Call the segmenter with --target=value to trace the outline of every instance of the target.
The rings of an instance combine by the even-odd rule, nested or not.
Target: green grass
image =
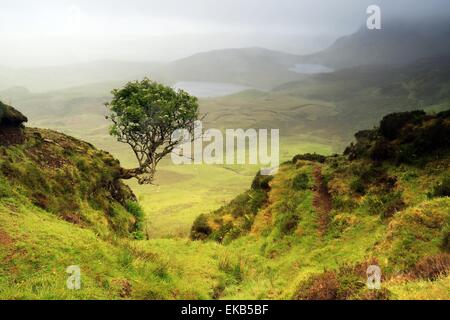
[[[122,298],[147,299],[204,299],[209,298],[218,280],[217,255],[221,248],[217,244],[188,243],[182,240],[129,241],[125,240],[103,241],[92,230],[79,228],[44,211],[23,204],[18,201],[2,201],[0,205],[0,219],[2,240],[0,244],[0,299],[118,299]],[[69,265],[79,265],[81,272],[82,290],[70,290],[66,288],[66,280],[68,276],[65,271]],[[124,288],[128,282],[131,289],[129,294],[123,295]]]
[[[127,182],[132,188],[145,212],[147,223],[143,231],[151,238],[172,237],[186,237],[195,218],[200,214],[210,212],[220,207],[247,189],[255,174],[261,167],[257,165],[173,165],[168,158],[159,167],[156,176],[155,185],[146,185],[142,186],[131,180]],[[334,150],[326,140],[314,138],[309,139],[306,135],[299,139],[292,137],[281,137],[280,156],[280,162],[289,160],[298,153],[314,152],[324,154],[331,154]],[[136,165],[129,147],[118,143],[105,135],[105,139],[96,143],[100,147],[109,151],[120,160],[123,167],[132,167]],[[88,141],[99,141],[85,136]]]
[[[227,185],[230,199],[240,185],[229,187],[238,175],[250,185],[252,176],[243,175],[245,167],[235,171],[221,167],[195,166],[178,167],[165,163],[160,173],[166,176],[166,184],[158,186],[134,186],[150,226],[156,221],[165,233],[151,240],[135,240],[98,233],[98,227],[83,227],[61,220],[58,215],[38,208],[27,199],[26,189],[11,189],[9,182],[0,178],[0,267],[0,298],[7,299],[283,299],[291,299],[301,284],[315,274],[328,270],[336,270],[347,264],[353,265],[376,257],[385,272],[402,272],[421,257],[438,252],[450,206],[448,198],[414,199],[404,196],[408,208],[386,221],[366,211],[363,198],[356,200],[355,208],[346,211],[334,210],[330,213],[331,221],[325,234],[321,235],[318,229],[318,216],[313,207],[314,190],[309,187],[314,183],[313,170],[320,166],[333,195],[352,192],[349,186],[355,174],[355,164],[349,164],[342,158],[330,158],[325,164],[303,161],[284,164],[271,182],[268,205],[257,212],[251,231],[224,245],[213,241],[195,242],[183,238],[161,239],[171,235],[182,214],[186,220],[178,225],[181,237],[199,212],[193,209],[205,207],[200,213],[208,212],[208,206],[220,206]],[[383,283],[393,298],[447,298],[448,279],[444,277],[432,282],[419,279],[403,281],[392,278]],[[445,167],[434,162],[423,168],[403,167],[388,167],[388,173],[400,176],[399,187],[405,195],[419,191],[425,194],[435,185]],[[64,286],[68,275],[64,272],[69,265],[79,265],[82,273],[82,289],[78,291],[69,290]],[[168,203],[180,205],[166,217],[152,216],[152,204],[154,212],[168,210]],[[293,189],[292,185],[296,177],[307,175],[309,186]],[[198,184],[204,189],[198,198],[192,198],[192,189]],[[95,208],[82,207],[85,216],[98,214]],[[134,217],[142,216],[136,206],[128,209]],[[287,219],[294,214],[298,219],[286,229]],[[411,246],[409,242],[410,235],[422,237]],[[202,205],[201,200],[216,195],[215,200]],[[194,203],[196,207],[186,208],[187,203]],[[440,230],[431,228],[426,224],[439,226]],[[80,158],[75,152],[72,156],[75,160]],[[21,156],[17,150],[11,156]],[[407,259],[398,262],[393,257]],[[340,163],[337,171],[334,162]],[[269,211],[270,219],[264,217]]]

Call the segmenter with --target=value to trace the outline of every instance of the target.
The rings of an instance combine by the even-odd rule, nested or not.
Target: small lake
[[[335,70],[325,66],[317,64],[296,64],[294,67],[289,69],[291,71],[302,74],[309,74],[328,73],[332,72]]]
[[[246,86],[237,84],[227,83],[214,82],[194,81],[179,81],[174,86],[175,89],[180,89],[184,90],[190,94],[199,97],[213,97],[224,96],[236,93],[247,90],[253,88]]]

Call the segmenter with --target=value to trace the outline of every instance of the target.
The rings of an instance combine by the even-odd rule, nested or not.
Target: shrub
[[[298,191],[303,190],[305,190],[309,188],[309,178],[307,174],[303,173],[299,173],[293,178],[292,183],[292,187],[293,189]]]
[[[366,189],[365,185],[360,177],[357,177],[353,179],[350,184],[350,189],[354,192],[360,195],[364,195],[366,193]]]
[[[403,209],[405,205],[405,204],[402,198],[402,193],[400,192],[391,192],[382,196],[382,200],[384,205],[383,212],[381,213],[381,217],[384,218],[391,217],[397,212]]]
[[[163,279],[168,277],[169,275],[169,261],[165,260],[159,260],[158,263],[153,270],[153,273],[160,278],[162,278]]]
[[[358,221],[356,217],[354,215],[343,213],[337,213],[335,211],[329,223],[327,233],[332,236],[334,237],[338,237],[349,227],[353,225]]]
[[[395,139],[402,128],[406,123],[412,123],[416,124],[424,119],[426,113],[421,110],[417,110],[417,111],[393,113],[386,116],[381,120],[379,130],[382,135],[387,139],[391,140]]]
[[[2,163],[0,167],[0,171],[2,172],[5,177],[12,178],[19,176],[20,174],[19,170],[9,161],[6,161]]]
[[[320,274],[312,275],[306,282],[301,283],[293,297],[293,299],[300,300],[334,300],[338,299],[339,283],[337,277],[336,272],[332,271],[327,271]]]
[[[214,219],[214,228],[211,228],[207,223],[207,216],[199,217],[193,224],[197,224],[191,228],[191,237],[195,237],[192,239],[204,239],[209,238],[219,242],[226,242],[235,239],[243,234],[247,233],[251,228],[253,224],[255,215],[257,214],[258,210],[266,204],[267,200],[267,192],[259,187],[257,187],[239,195],[228,204],[211,213],[211,219]],[[225,222],[220,218],[224,215],[232,215],[232,221]]]
[[[448,175],[444,177],[441,182],[440,182],[434,187],[433,191],[429,195],[433,197],[446,197],[450,196],[450,175]]]
[[[226,253],[225,254],[219,257],[218,268],[223,272],[227,274],[232,278],[233,282],[238,283],[242,282],[244,274],[243,271],[243,262],[241,258],[235,258],[230,255],[231,254]]]
[[[248,214],[254,215],[257,214],[258,210],[265,204],[267,199],[267,195],[265,192],[259,191],[250,191],[248,194],[248,201],[244,204],[244,208],[243,213],[245,213],[240,216],[244,216]]]
[[[143,231],[144,227],[144,212],[138,202],[129,200],[126,203],[126,207],[128,212],[132,214],[135,219],[134,227],[134,231],[132,232],[132,236],[137,240],[144,240],[145,236]]]
[[[49,210],[50,208],[50,201],[46,195],[40,192],[36,192],[32,194],[32,202],[34,205],[39,207],[45,210]]]
[[[390,159],[394,156],[395,152],[394,148],[393,148],[389,142],[383,139],[378,139],[375,143],[372,148],[371,148],[369,153],[372,160],[379,161]]]
[[[383,203],[379,198],[378,196],[373,195],[369,195],[365,198],[364,203],[366,205],[368,213],[373,214],[379,214],[383,209]]]
[[[144,219],[144,212],[138,202],[129,200],[126,203],[126,208],[128,212],[132,214],[135,218],[136,222],[135,223],[135,231],[142,231],[143,227]]]
[[[213,291],[211,295],[212,299],[217,300],[222,296],[226,288],[226,284],[223,278],[220,278],[217,284],[214,286]]]
[[[40,190],[47,193],[51,193],[51,189],[47,181],[45,178],[45,174],[39,170],[35,164],[30,163],[26,163],[23,167],[24,171],[21,178],[22,182],[31,190],[35,191]]]
[[[12,195],[11,189],[8,182],[1,176],[0,177],[0,198],[4,197],[8,197]]]
[[[369,292],[366,288],[366,275],[367,263],[362,263],[354,266],[346,265],[341,266],[337,271],[324,271],[323,273],[314,275],[299,285],[296,292],[293,297],[294,299],[309,300],[337,300],[360,299],[388,299],[390,294],[387,289],[375,290],[380,292],[374,293]]]
[[[127,269],[131,268],[134,261],[134,257],[131,251],[127,249],[123,249],[117,257],[117,261],[120,266],[125,269]]]
[[[88,165],[87,161],[84,159],[78,159],[76,162],[76,166],[81,172],[85,172],[87,171],[89,166]]]
[[[132,237],[137,240],[145,240],[145,235],[143,231],[135,231],[133,232],[132,233]]]
[[[335,195],[333,195],[332,200],[332,208],[333,208],[339,211],[352,211],[357,207],[357,203],[355,202],[351,196]]]
[[[431,256],[425,257],[418,261],[415,265],[413,269],[410,274],[414,277],[424,279],[431,280],[435,280],[441,276],[445,276],[449,274],[450,268],[450,255],[446,253],[442,253]]]
[[[269,186],[270,181],[273,179],[273,176],[263,175],[262,176],[260,172],[258,172],[252,182],[251,187],[253,190],[257,190],[262,189],[260,190],[269,191],[270,189],[270,184]]]
[[[292,160],[293,163],[295,164],[297,161],[302,160],[311,161],[315,162],[324,163],[326,159],[326,157],[322,155],[314,153],[313,154],[309,153],[305,153],[307,154],[299,154],[294,156]]]
[[[365,300],[389,300],[390,298],[390,291],[383,287],[381,289],[373,290],[369,290],[367,289],[362,292],[358,297],[358,299]]]
[[[297,214],[293,213],[287,213],[282,216],[280,223],[280,230],[282,235],[286,235],[290,234],[296,230],[299,220],[299,218]]]
[[[196,218],[191,229],[191,233],[190,235],[192,240],[203,240],[207,238],[212,232],[212,228],[208,225],[207,216],[203,214],[202,214]]]
[[[224,224],[221,222],[222,223],[218,229],[212,232],[209,236],[212,240],[219,242],[223,242],[227,237],[227,240],[231,240],[238,236],[239,236],[240,231],[235,228],[231,222],[228,222]]]
[[[365,204],[370,214],[379,214],[382,218],[386,218],[391,217],[397,212],[403,209],[405,205],[403,201],[401,192],[389,192],[391,193],[386,193],[379,195],[372,195],[368,196],[365,200]]]
[[[416,148],[415,145],[411,144],[404,144],[397,146],[397,148],[395,158],[396,163],[404,163],[413,164],[416,160],[416,163],[418,159],[421,154]]]
[[[126,237],[130,235],[130,232],[134,232],[132,231],[135,230],[135,226],[134,221],[130,217],[129,212],[125,208],[118,204],[112,203],[107,210],[109,217],[108,221],[110,226],[118,236]]]
[[[444,237],[442,243],[442,249],[448,252],[450,252],[450,232],[447,232]]]

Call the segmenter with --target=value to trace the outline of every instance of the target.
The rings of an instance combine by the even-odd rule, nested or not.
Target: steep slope
[[[22,143],[14,143],[2,144],[8,140],[1,139],[0,144],[0,171],[3,191],[2,198],[15,197],[27,199],[29,203],[55,215],[62,219],[84,227],[89,227],[104,236],[114,233],[123,236],[130,236],[134,231],[138,231],[135,217],[126,209],[135,199],[133,192],[118,179],[120,168],[119,162],[106,152],[96,150],[93,146],[70,137],[49,130],[25,128],[23,132],[24,138]]]
[[[20,124],[25,118],[14,108],[0,104],[2,109],[0,129],[15,120],[13,128],[21,132],[24,138],[20,141],[13,141],[6,136],[0,136],[0,299],[210,299],[222,275],[217,262],[221,254],[221,249],[218,245],[188,244],[182,240],[135,241],[144,237],[142,226],[144,215],[130,189],[117,178],[121,165],[111,155],[79,140],[51,130],[25,128]],[[81,267],[81,290],[70,290],[65,286],[69,276],[66,272],[66,268],[73,265]],[[195,259],[187,268],[184,261]]]
[[[357,143],[349,147],[345,156],[324,157],[312,154],[300,155],[282,165],[276,176],[263,178],[256,176],[251,190],[212,214],[199,216],[192,228],[191,238],[214,240],[225,244],[228,250],[253,255],[253,261],[244,263],[247,273],[240,285],[227,287],[223,297],[248,297],[254,289],[264,298],[277,297],[300,299],[400,299],[411,298],[430,299],[447,299],[450,286],[450,197],[450,112],[428,115],[422,112],[393,114],[385,117],[378,128],[357,133]],[[369,291],[365,285],[367,280],[366,269],[372,263],[382,268],[382,290]]]
[[[340,38],[329,48],[317,53],[302,58],[303,63],[313,63],[320,64],[337,69],[366,65],[380,65],[399,66],[407,64],[419,59],[442,55],[446,55],[450,54],[450,45],[448,41],[450,34],[450,24],[447,20],[423,21],[414,19],[410,21],[407,20],[383,21],[382,30],[369,30],[366,26],[362,26],[356,33]]]

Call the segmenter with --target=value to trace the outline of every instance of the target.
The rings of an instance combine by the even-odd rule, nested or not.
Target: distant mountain
[[[201,81],[224,82],[235,83],[258,88],[267,89],[286,82],[301,78],[301,75],[290,70],[299,60],[299,56],[291,54],[256,47],[254,48],[228,49],[205,52],[196,54],[186,58],[178,60],[170,64],[163,68],[161,73],[173,81]]]
[[[413,21],[390,21],[383,23],[383,30],[369,30],[363,25],[356,33],[340,38],[328,48],[315,54],[301,56],[257,47],[226,49],[203,52],[168,63],[108,61],[99,61],[88,63],[63,66],[32,68],[9,68],[0,66],[0,90],[13,86],[21,86],[33,91],[47,91],[103,82],[126,81],[147,77],[172,85],[181,81],[193,81],[231,83],[261,89],[271,89],[282,84],[306,78],[299,70],[315,70],[320,73],[328,68],[337,69],[368,65],[381,65],[394,66],[405,65],[422,58],[450,55],[450,22],[446,21],[423,22]]]
[[[450,21],[444,21],[425,22],[417,21],[389,21],[384,23],[381,30],[370,30],[363,26],[354,34],[340,38],[329,48],[315,54],[302,57],[302,63],[312,63],[324,65],[335,69],[366,65],[404,65],[419,59],[424,58],[441,55],[450,55]]]

